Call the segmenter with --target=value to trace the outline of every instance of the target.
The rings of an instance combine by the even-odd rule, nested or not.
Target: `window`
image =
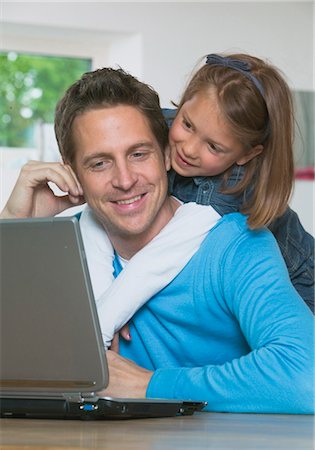
[[[39,148],[44,124],[53,124],[55,106],[67,88],[71,84],[85,72],[91,70],[91,60],[86,59],[29,54],[11,51],[0,53],[0,95],[2,99],[0,106],[0,147],[31,148]]]
[[[315,145],[314,118],[315,93],[311,91],[293,91],[295,104],[296,129],[295,138],[295,162],[297,170],[296,173],[298,179],[314,179],[315,159]]]

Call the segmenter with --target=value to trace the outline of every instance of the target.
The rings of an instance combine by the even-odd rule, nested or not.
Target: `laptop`
[[[167,417],[179,415],[190,415],[203,409],[206,403],[201,401],[156,399],[134,399],[101,397],[96,394],[107,387],[109,377],[101,333],[78,220],[74,217],[53,217],[55,218],[0,220],[0,273],[1,279],[0,296],[0,416],[7,418],[86,419],[124,419],[151,417]]]

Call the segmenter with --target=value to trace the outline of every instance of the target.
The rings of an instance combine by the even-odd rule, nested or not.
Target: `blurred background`
[[[159,92],[162,107],[172,107],[171,102],[178,100],[185,85],[202,56],[216,52],[243,52],[266,58],[281,69],[294,95],[297,121],[297,135],[295,143],[296,179],[291,205],[298,213],[305,228],[314,235],[314,109],[315,102],[314,59],[314,24],[315,20],[314,1],[253,1],[153,2],[149,1],[141,2],[46,2],[11,1],[2,1],[0,7],[0,210],[5,203],[18,175],[21,166],[29,159],[38,159],[50,161],[60,160],[53,131],[54,107],[67,87],[83,73],[104,66],[121,67],[154,87]]]

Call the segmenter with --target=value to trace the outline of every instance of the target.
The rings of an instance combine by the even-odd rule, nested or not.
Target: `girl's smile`
[[[195,167],[194,164],[193,164],[189,162],[183,157],[180,155],[179,151],[175,151],[174,158],[174,159],[178,165],[182,167],[184,169],[191,167]]]

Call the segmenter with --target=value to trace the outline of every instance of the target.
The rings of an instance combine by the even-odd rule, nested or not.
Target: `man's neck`
[[[150,229],[141,234],[137,235],[123,236],[119,235],[113,235],[108,233],[113,246],[118,255],[123,258],[127,260],[131,259],[132,257],[150,242],[153,238],[157,236],[160,232],[172,218],[180,205],[180,202],[173,197],[168,197],[162,209],[163,209],[162,213],[157,220]]]

